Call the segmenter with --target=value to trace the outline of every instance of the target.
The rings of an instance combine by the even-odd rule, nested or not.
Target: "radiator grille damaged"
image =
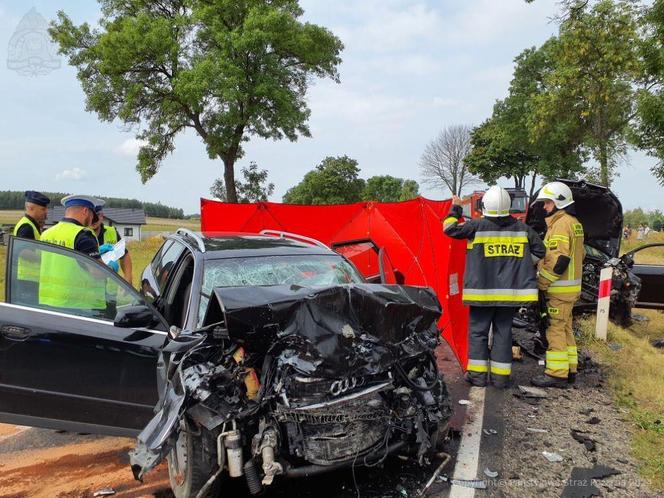
[[[397,449],[408,449],[421,463],[438,442],[439,432],[451,415],[451,403],[433,353],[441,338],[436,324],[441,314],[440,304],[431,289],[377,284],[353,284],[321,287],[288,286],[215,288],[202,329],[192,334],[184,334],[170,340],[162,353],[159,371],[163,386],[154,417],[139,436],[136,447],[131,453],[132,470],[139,479],[171,452],[183,430],[219,440],[216,452],[222,452],[230,432],[241,441],[240,463],[262,470],[262,484],[270,484],[276,475],[308,475],[312,468],[336,468],[346,463],[375,464]],[[219,466],[217,473],[227,470],[233,477],[232,462],[220,454],[210,456]]]

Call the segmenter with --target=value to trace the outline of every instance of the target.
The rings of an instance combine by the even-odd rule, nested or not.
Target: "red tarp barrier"
[[[405,284],[431,287],[437,294],[443,308],[443,315],[439,323],[444,336],[464,368],[467,362],[468,346],[467,342],[468,310],[461,302],[461,294],[465,261],[465,241],[452,240],[443,234],[442,221],[449,210],[451,201],[434,201],[419,197],[409,201],[394,203],[365,202],[343,205],[309,206],[262,202],[254,204],[233,204],[201,199],[201,222],[203,234],[210,235],[216,232],[234,232],[257,233],[265,229],[279,230],[299,234],[316,239],[329,246],[343,241],[370,239],[380,248],[385,248],[393,267],[403,275]]]

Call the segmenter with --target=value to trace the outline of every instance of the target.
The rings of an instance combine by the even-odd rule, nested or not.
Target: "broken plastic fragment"
[[[458,402],[459,405],[471,405],[471,402],[468,400],[464,399],[460,399]]]
[[[95,492],[94,491],[93,497],[109,496],[117,494],[115,490],[109,487],[105,488],[103,488]]]
[[[519,385],[518,387],[520,391],[523,395],[527,397],[538,398],[548,398],[547,392],[542,389],[534,387]]]
[[[489,435],[495,435],[499,432],[497,430],[493,429],[483,429],[484,434]]]
[[[552,463],[561,462],[563,461],[563,457],[557,453],[553,452],[543,451],[542,454],[548,461]]]
[[[548,430],[544,429],[534,428],[530,428],[530,427],[526,429],[528,432],[535,433],[548,433]]]
[[[484,473],[487,477],[491,478],[495,478],[498,477],[498,473],[497,471],[493,471],[488,468],[486,468],[484,469]]]

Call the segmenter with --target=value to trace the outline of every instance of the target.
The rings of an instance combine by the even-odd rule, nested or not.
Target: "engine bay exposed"
[[[349,465],[375,466],[396,450],[407,451],[421,463],[436,446],[452,412],[449,397],[433,353],[440,339],[437,321],[442,311],[433,291],[423,288],[369,284],[353,284],[317,287],[283,286],[215,288],[201,331],[172,338],[162,352],[160,367],[162,386],[155,416],[139,436],[137,446],[131,455],[132,470],[139,479],[174,450],[183,431],[205,434],[212,458],[216,462],[217,476],[225,469],[231,477],[245,476],[250,492],[257,493],[277,476],[301,477]]]

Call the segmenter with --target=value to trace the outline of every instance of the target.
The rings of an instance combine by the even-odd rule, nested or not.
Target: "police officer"
[[[41,261],[39,299],[40,304],[58,308],[63,308],[101,313],[106,307],[105,287],[106,281],[102,272],[96,272],[93,266],[83,266],[73,258],[50,252],[43,251]],[[78,251],[95,259],[100,259],[99,247],[96,236],[90,227],[97,219],[95,206],[99,201],[93,197],[82,195],[71,195],[62,199],[65,212],[63,219],[57,224],[43,232],[40,240]]]
[[[531,379],[532,384],[541,387],[564,387],[575,382],[578,362],[577,349],[572,327],[572,313],[574,304],[580,296],[582,280],[582,266],[585,252],[583,226],[575,216],[574,200],[570,188],[562,182],[551,182],[542,187],[536,200],[544,203],[545,218],[547,230],[544,242],[547,248],[547,254],[540,264],[538,280],[539,289],[545,292],[546,301],[549,324],[546,333],[548,344],[545,373]]]
[[[504,388],[509,385],[512,357],[512,322],[515,311],[518,307],[538,300],[537,278],[534,264],[545,255],[545,247],[535,231],[510,215],[511,199],[507,190],[497,186],[491,186],[482,198],[482,218],[460,222],[462,211],[460,198],[454,196],[451,210],[444,222],[444,232],[450,237],[468,240],[466,266],[464,277],[463,302],[470,306],[469,357],[466,376],[466,380],[476,386],[485,387],[488,375],[494,387]],[[493,326],[493,344],[490,354],[488,346],[489,331]]]
[[[104,219],[104,211],[105,201],[100,200],[100,204],[95,207],[98,218],[97,222],[93,223],[92,227],[96,235],[100,247],[100,251],[103,255],[105,249],[108,250],[113,245],[120,241],[121,237],[116,228],[112,226],[108,226],[103,223]],[[119,261],[119,265],[126,281],[133,286],[133,277],[132,260],[128,250],[125,248],[125,254]]]
[[[51,200],[44,195],[36,191],[25,191],[25,215],[19,220],[14,229],[13,236],[34,240],[40,240],[40,236],[48,214],[48,206]]]
[[[15,303],[22,304],[35,304],[37,300],[39,280],[39,258],[35,251],[27,248],[20,252],[17,262],[16,275],[16,283],[12,288],[16,294],[13,298]],[[47,216],[50,199],[41,193],[34,191],[25,191],[25,214],[14,227],[13,236],[22,238],[39,241]]]

